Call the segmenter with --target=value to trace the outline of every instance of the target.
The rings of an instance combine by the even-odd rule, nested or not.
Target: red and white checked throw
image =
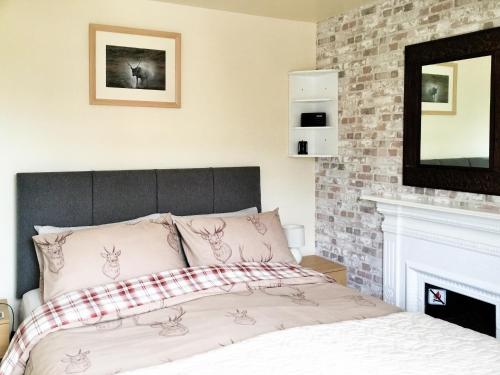
[[[205,266],[179,269],[157,273],[123,281],[72,292],[55,298],[37,309],[20,325],[0,366],[0,375],[11,375],[24,370],[30,351],[38,341],[48,334],[68,327],[72,324],[102,317],[137,307],[193,292],[205,290],[211,288],[246,282],[266,280],[296,278],[322,275],[314,271],[303,268],[297,265],[282,263],[241,263],[224,266]]]

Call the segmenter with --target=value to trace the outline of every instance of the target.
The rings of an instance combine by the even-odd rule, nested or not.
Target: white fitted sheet
[[[28,292],[23,295],[20,306],[20,322],[24,321],[25,318],[30,315],[31,312],[43,304],[41,296],[40,289],[38,288]]]

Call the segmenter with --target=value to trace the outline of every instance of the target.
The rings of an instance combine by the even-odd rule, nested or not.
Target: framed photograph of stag
[[[177,33],[94,24],[90,24],[89,29],[90,104],[177,108],[181,107],[181,35]]]
[[[435,64],[422,66],[422,115],[456,115],[457,109],[457,76],[458,65],[455,63],[444,63],[442,64]]]

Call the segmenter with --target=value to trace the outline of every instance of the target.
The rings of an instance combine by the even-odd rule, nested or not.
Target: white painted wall
[[[491,64],[491,56],[455,61],[457,65],[457,115],[422,115],[421,150],[421,159],[455,158],[472,157],[489,157],[490,99]]]
[[[170,168],[261,165],[263,208],[267,210],[279,206],[284,222],[306,224],[307,249],[314,253],[314,161],[287,158],[287,71],[311,68],[315,63],[315,24],[289,21],[181,6],[146,0],[0,0],[0,51],[2,72],[0,86],[0,213],[0,297],[14,298],[15,266],[15,172]],[[180,32],[182,36],[182,109],[170,109],[94,106],[88,104],[88,23],[99,23]]]

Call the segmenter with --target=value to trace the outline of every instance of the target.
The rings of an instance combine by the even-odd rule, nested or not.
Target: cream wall
[[[0,210],[2,221],[0,228],[0,297],[14,298],[15,266],[15,192],[14,177],[16,172],[78,170],[134,169],[257,165],[261,166],[263,209],[271,209],[279,205],[284,222],[306,224],[308,250],[314,253],[314,161],[287,158],[287,74],[289,70],[311,68],[315,63],[316,24],[282,20],[187,7],[146,0],[0,0],[0,52],[2,69],[0,89]],[[181,32],[182,36],[182,109],[170,109],[94,106],[88,104],[88,23],[98,23]]]
[[[490,104],[491,60],[491,56],[462,60],[452,62],[457,64],[457,115],[422,115],[421,148],[421,159],[457,158],[470,157],[489,157]]]

